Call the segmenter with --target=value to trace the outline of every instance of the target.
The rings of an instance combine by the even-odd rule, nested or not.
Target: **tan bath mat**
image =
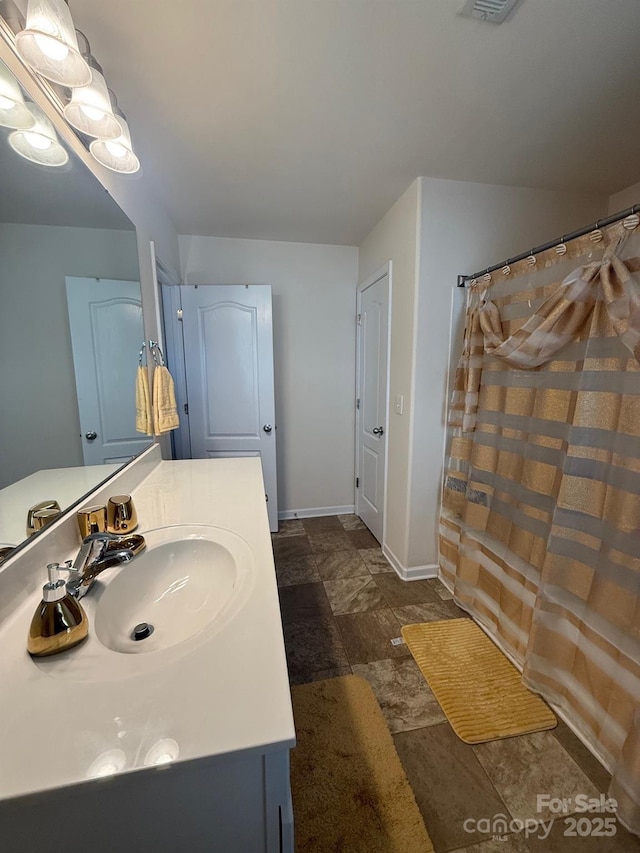
[[[421,853],[432,853],[433,847],[380,708],[368,683],[362,678],[350,675],[293,687],[292,695],[297,742],[291,758],[291,778],[295,828],[296,850],[306,853]]]
[[[557,724],[556,717],[544,701],[521,683],[520,672],[472,620],[464,618],[403,626],[402,636],[458,737],[466,743],[476,743],[554,728]]]

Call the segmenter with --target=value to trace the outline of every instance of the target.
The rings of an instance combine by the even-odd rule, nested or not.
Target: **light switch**
[[[404,399],[403,395],[396,395],[396,400],[395,409],[397,414],[402,415],[404,408]]]

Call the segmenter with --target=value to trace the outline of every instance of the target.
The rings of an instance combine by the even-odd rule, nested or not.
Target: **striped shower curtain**
[[[440,530],[440,574],[460,605],[469,611],[522,668],[524,683],[561,708],[614,776],[609,794],[618,801],[618,816],[631,831],[640,834],[640,274],[640,229],[629,232],[620,222],[605,231],[599,243],[587,236],[570,242],[564,255],[551,250],[539,256],[535,266],[523,261],[472,286],[469,293],[465,342],[449,413],[449,457],[445,475]]]

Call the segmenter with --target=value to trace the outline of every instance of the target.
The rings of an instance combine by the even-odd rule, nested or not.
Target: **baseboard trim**
[[[440,567],[436,564],[428,564],[412,567],[405,567],[388,547],[389,546],[383,544],[382,549],[383,554],[390,563],[397,574],[402,580],[406,581],[436,578]]]
[[[410,567],[406,569],[406,580],[432,579],[438,577],[439,568],[438,564],[426,564],[416,567]]]
[[[355,511],[355,505],[345,505],[343,506],[315,507],[293,510],[279,511],[278,516],[279,520],[289,520],[299,518],[308,518],[334,515],[353,514]]]

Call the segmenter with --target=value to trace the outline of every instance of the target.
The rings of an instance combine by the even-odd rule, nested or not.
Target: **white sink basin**
[[[158,652],[199,637],[203,640],[235,614],[240,608],[249,573],[247,558],[248,545],[239,537],[227,530],[205,525],[181,525],[143,532],[148,549],[122,568],[118,574],[107,582],[96,604],[93,629],[99,641],[113,651],[128,654]],[[142,639],[134,639],[134,629],[143,623],[150,627],[136,632]]]

